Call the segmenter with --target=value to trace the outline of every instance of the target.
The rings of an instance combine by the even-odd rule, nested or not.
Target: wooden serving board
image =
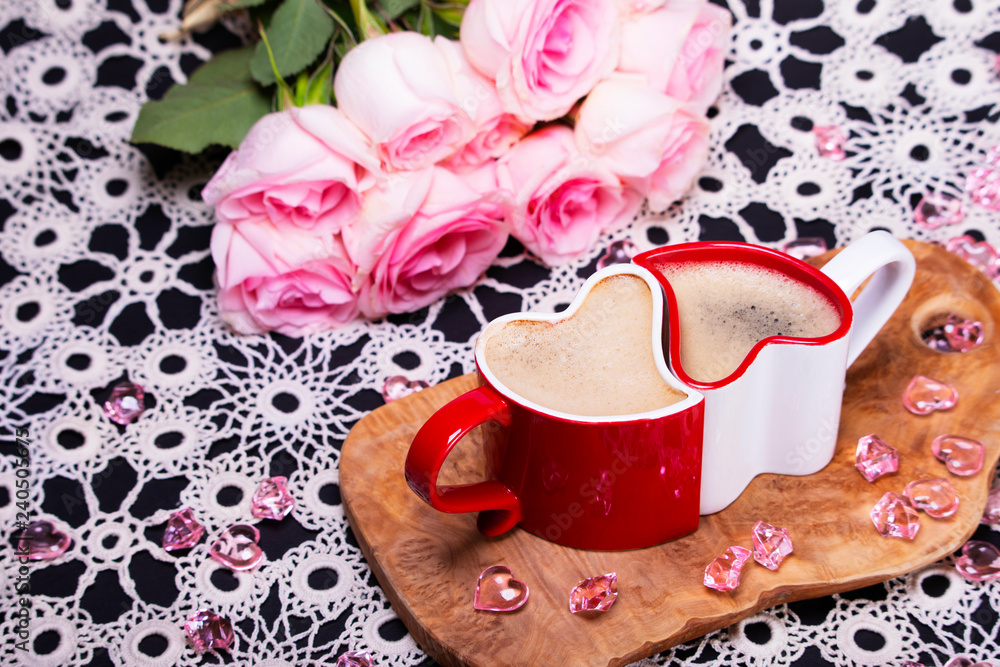
[[[424,420],[443,404],[476,385],[474,375],[461,376],[375,410],[354,426],[342,448],[340,481],[347,517],[367,559],[398,614],[418,643],[442,665],[624,665],[733,623],[777,604],[868,586],[930,565],[960,548],[978,526],[1000,451],[1000,401],[997,397],[1000,351],[995,341],[1000,314],[1000,295],[977,269],[937,246],[907,241],[917,260],[917,278],[903,305],[849,371],[835,459],[821,472],[805,477],[759,475],[737,501],[720,513],[702,517],[696,533],[657,547],[623,552],[584,551],[555,545],[519,529],[493,539],[477,533],[474,515],[444,515],[422,503],[403,481],[403,464],[410,440]],[[913,541],[879,536],[868,513],[886,491],[901,492],[909,480],[948,477],[962,499],[958,514],[945,520],[921,515],[922,529]],[[748,561],[739,588],[726,594],[702,585],[704,566],[731,545],[751,546],[751,528],[758,519],[789,529],[796,551],[774,572]],[[531,589],[527,604],[516,612],[503,614],[473,610],[473,594],[480,571],[493,564],[504,564]],[[967,354],[941,354],[923,345],[918,334],[938,317],[953,312],[984,322],[986,343]],[[987,446],[984,470],[971,477],[952,476],[930,451],[931,439],[946,432],[978,439]],[[917,417],[901,405],[902,391],[916,373],[954,384],[961,397],[953,410]],[[581,579],[610,572],[617,572],[619,599],[608,612],[590,618],[568,612],[568,593]],[[853,466],[857,439],[875,432],[900,451],[900,472],[868,484]],[[474,432],[452,452],[440,479],[442,485],[482,480],[481,456]],[[821,266],[833,252],[813,261]]]

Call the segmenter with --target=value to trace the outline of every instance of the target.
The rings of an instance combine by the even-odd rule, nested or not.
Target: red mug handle
[[[510,407],[499,393],[490,387],[483,385],[461,395],[435,412],[418,431],[411,444],[405,462],[405,478],[410,488],[427,503],[441,512],[452,513],[481,512],[478,519],[478,528],[484,535],[493,536],[501,534],[514,527],[522,518],[520,503],[515,493],[499,480],[489,480],[472,484],[438,487],[437,480],[441,467],[454,446],[475,426],[491,421],[507,427],[511,422]]]

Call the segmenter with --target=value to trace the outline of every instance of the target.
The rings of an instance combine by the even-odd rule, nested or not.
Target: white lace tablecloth
[[[831,246],[844,244],[877,227],[902,237],[943,242],[965,233],[1000,246],[1000,214],[972,205],[960,224],[931,231],[913,223],[913,205],[929,189],[961,195],[964,177],[1000,139],[1000,79],[993,66],[1000,47],[1000,8],[995,0],[731,0],[735,21],[724,92],[713,119],[711,157],[691,196],[665,212],[644,211],[631,227],[574,264],[548,271],[512,243],[478,284],[417,313],[300,339],[232,335],[217,318],[208,243],[213,217],[198,195],[221,156],[192,158],[127,143],[140,105],[184,78],[213,52],[238,45],[246,28],[237,21],[170,43],[157,38],[177,28],[181,0],[4,0],[0,5],[0,250],[0,549],[0,662],[4,665],[331,665],[343,650],[368,650],[385,666],[433,665],[397,619],[347,527],[338,489],[338,449],[353,424],[383,402],[379,389],[392,374],[435,383],[473,370],[471,345],[483,324],[506,311],[555,309],[571,299],[611,240],[628,236],[641,248],[700,239],[740,239],[775,247],[798,237],[824,237]],[[955,655],[997,659],[1000,585],[968,582],[955,573],[953,557],[919,572],[856,592],[776,607],[743,623],[672,649],[643,665],[899,665],[906,659],[939,666]],[[190,506],[212,535],[249,516],[249,498],[259,478],[285,474],[298,505],[286,521],[261,523],[266,561],[258,571],[231,575],[206,557],[206,545],[172,554],[159,547],[165,519],[178,506]],[[32,614],[26,652],[15,648],[18,565],[14,559],[16,427],[30,430],[32,510],[74,535],[74,547],[59,559],[30,565]],[[198,654],[184,644],[183,619],[203,606],[233,619],[237,640],[231,653]],[[147,387],[152,407],[135,423],[121,429],[104,418],[100,402],[109,385],[126,377]],[[849,134],[847,159],[839,163],[817,156],[811,126],[840,124]],[[1000,543],[996,533],[981,527],[976,537]]]

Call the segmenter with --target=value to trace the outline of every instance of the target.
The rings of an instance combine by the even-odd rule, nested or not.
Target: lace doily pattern
[[[904,238],[943,242],[963,234],[1000,246],[998,214],[973,205],[959,225],[930,230],[913,223],[913,209],[922,194],[933,190],[962,197],[965,177],[1000,140],[1000,80],[994,63],[1000,48],[1000,7],[992,0],[826,0],[729,0],[734,22],[725,90],[712,113],[711,156],[689,197],[665,211],[643,210],[631,226],[573,264],[549,271],[512,243],[476,284],[418,312],[299,339],[232,335],[218,320],[208,244],[213,217],[198,195],[221,156],[187,157],[127,142],[140,106],[186,78],[201,61],[246,39],[248,24],[238,18],[178,40],[159,39],[177,28],[182,0],[8,0],[0,4],[0,367],[0,527],[0,600],[18,600],[20,569],[15,557],[17,428],[29,429],[31,510],[75,537],[72,549],[56,560],[31,564],[28,634],[20,651],[13,602],[0,609],[0,661],[5,665],[331,665],[344,650],[368,650],[385,666],[433,665],[406,631],[371,573],[345,520],[337,477],[339,448],[354,423],[382,403],[381,386],[393,374],[433,384],[472,371],[472,343],[488,320],[518,310],[552,311],[567,305],[611,242],[629,236],[639,248],[703,239],[743,240],[775,247],[801,237],[821,237],[833,248],[880,227]],[[638,664],[759,666],[943,664],[955,654],[981,660],[999,657],[1000,587],[968,581],[955,574],[954,556],[934,566],[864,590],[784,605]],[[160,544],[167,516],[181,505],[192,509],[211,539],[234,522],[253,522],[249,501],[258,480],[268,475],[286,475],[297,507],[283,522],[260,522],[265,561],[254,573],[232,573],[207,558],[205,541],[191,551],[166,552]],[[233,620],[236,639],[232,653],[196,653],[186,644],[182,622],[198,608],[210,608]],[[125,377],[146,387],[150,407],[136,423],[120,428],[105,419],[100,405],[109,386]],[[847,134],[847,158],[839,163],[818,156],[811,128],[839,124]],[[983,527],[975,536],[1000,545],[997,534]]]

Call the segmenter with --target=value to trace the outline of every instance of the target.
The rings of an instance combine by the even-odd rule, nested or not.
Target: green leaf
[[[442,6],[433,8],[434,13],[439,19],[452,26],[460,27],[464,11],[464,7],[459,5]]]
[[[284,0],[273,16],[267,31],[279,73],[284,77],[289,77],[303,70],[323,52],[334,31],[333,19],[314,0]],[[274,84],[275,80],[266,48],[259,44],[250,65],[251,73],[256,80],[265,85]]]
[[[249,68],[249,63],[254,51],[254,47],[250,46],[221,52],[199,67],[192,73],[188,80],[189,84],[231,83],[235,81],[248,82],[253,81]],[[173,89],[165,96],[170,96]]]
[[[148,101],[140,111],[130,139],[134,143],[151,143],[191,153],[197,153],[212,145],[220,145],[236,148],[254,123],[272,110],[270,99],[250,77],[248,67],[252,47],[222,52],[193,73],[187,84],[172,87],[161,101]]]
[[[265,4],[269,0],[231,0],[231,2],[224,2],[219,5],[219,9],[226,12],[255,7]]]
[[[389,19],[396,19],[410,9],[418,5],[421,0],[378,0],[377,3],[383,10]]]

